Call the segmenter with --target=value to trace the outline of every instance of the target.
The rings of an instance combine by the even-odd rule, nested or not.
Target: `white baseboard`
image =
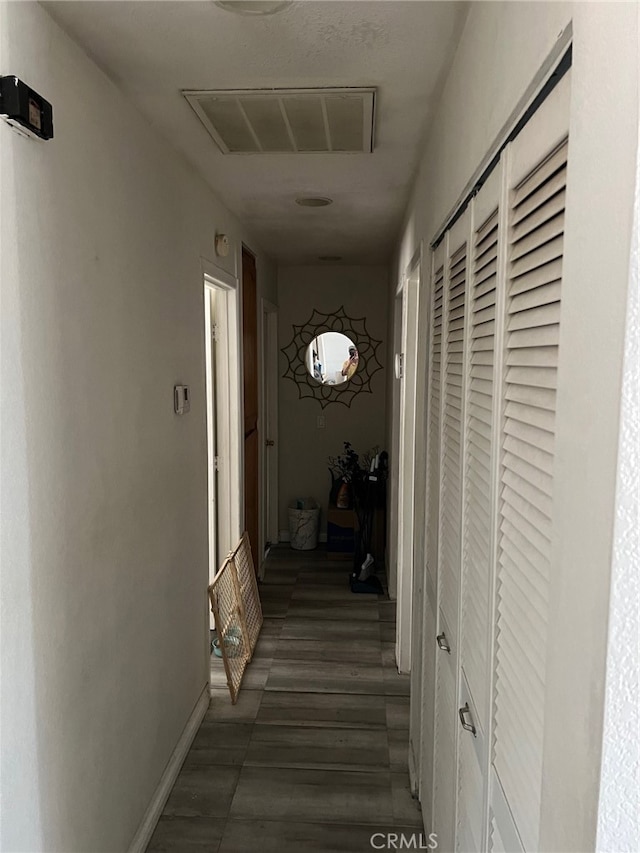
[[[161,778],[129,849],[128,853],[144,853],[148,845],[184,761],[210,703],[209,685],[206,684],[181,735]]]
[[[290,542],[290,535],[288,530],[279,530],[279,543],[286,543]],[[326,532],[324,533],[319,533],[318,538],[319,543],[327,543],[327,536]]]

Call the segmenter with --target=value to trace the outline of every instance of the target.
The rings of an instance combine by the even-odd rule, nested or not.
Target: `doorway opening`
[[[243,357],[243,401],[244,423],[244,529],[248,532],[251,549],[256,569],[262,562],[260,547],[260,444],[261,438],[259,418],[259,375],[256,258],[244,245],[242,251],[242,335]]]
[[[277,397],[278,365],[277,307],[263,298],[261,302],[262,364],[261,387],[262,403],[261,433],[265,438],[262,443],[261,493],[264,497],[261,514],[259,576],[263,580],[264,570],[264,562],[272,545],[278,543],[278,420]]]
[[[204,276],[205,362],[208,479],[209,582],[211,582],[225,557],[235,545],[241,533],[241,432],[240,417],[241,407],[239,309],[236,277],[203,261]]]

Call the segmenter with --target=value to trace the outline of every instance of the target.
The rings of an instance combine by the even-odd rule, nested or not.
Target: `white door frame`
[[[219,564],[218,520],[217,471],[217,412],[218,408],[216,366],[217,333],[216,316],[216,300],[217,288],[204,284],[205,346],[205,392],[206,412],[208,502],[207,506],[209,546],[209,583],[213,580]],[[209,617],[213,623],[212,613]]]
[[[429,265],[424,262],[424,246],[422,240],[415,251],[406,273],[407,279],[415,289],[417,304],[409,307],[415,309],[415,391],[413,472],[413,508],[412,519],[413,529],[412,584],[411,596],[412,604],[411,653],[411,686],[409,770],[412,793],[419,794],[421,784],[423,719],[422,721],[423,665],[425,644],[431,639],[425,636],[425,608],[431,606],[426,600],[428,584],[426,541],[427,535],[427,466],[428,392],[430,331],[430,292],[431,278],[428,268],[423,280],[423,272]]]
[[[401,299],[402,315],[401,349],[402,355],[402,376],[400,380],[400,406],[395,416],[398,420],[399,449],[397,515],[398,542],[397,549],[397,611],[396,660],[399,671],[406,673],[411,671],[411,652],[412,630],[415,509],[416,386],[418,362],[418,327],[419,295],[421,272],[421,245],[404,274],[402,283],[397,295],[396,308]]]
[[[390,354],[390,363],[396,362],[396,372],[392,373],[390,431],[391,436],[390,452],[389,493],[388,499],[389,507],[387,530],[387,555],[389,598],[398,601],[399,543],[399,509],[400,429],[400,403],[401,383],[396,375],[398,359],[402,348],[402,302],[398,295],[402,293],[402,284],[400,284],[393,295],[389,307],[393,325],[392,347]]]
[[[262,357],[260,421],[260,434],[263,438],[260,449],[260,492],[262,496],[259,532],[259,578],[264,577],[264,560],[267,542],[275,545],[278,541],[278,349],[277,325],[278,321],[277,306],[262,297],[261,302],[261,324],[260,328]]]
[[[217,502],[218,520],[218,550],[219,562],[235,546],[242,532],[242,481],[243,473],[242,440],[241,355],[239,288],[237,277],[205,259],[201,259],[205,290],[213,287],[216,291],[216,315],[217,335],[215,388],[216,392],[216,423],[218,459],[218,498]],[[210,567],[210,574],[215,571],[218,567]]]

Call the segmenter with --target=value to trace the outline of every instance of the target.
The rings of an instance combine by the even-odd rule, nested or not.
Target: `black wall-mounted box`
[[[0,115],[6,118],[9,123],[19,125],[31,134],[43,140],[47,140],[53,138],[53,121],[51,104],[14,75],[0,77]]]

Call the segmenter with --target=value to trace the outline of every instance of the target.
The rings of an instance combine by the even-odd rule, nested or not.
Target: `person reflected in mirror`
[[[322,365],[319,359],[318,353],[313,349],[313,378],[322,383],[323,379]]]
[[[351,345],[348,350],[349,357],[343,364],[341,374],[344,378],[344,381],[351,379],[357,369],[359,358],[358,352],[355,346]]]

